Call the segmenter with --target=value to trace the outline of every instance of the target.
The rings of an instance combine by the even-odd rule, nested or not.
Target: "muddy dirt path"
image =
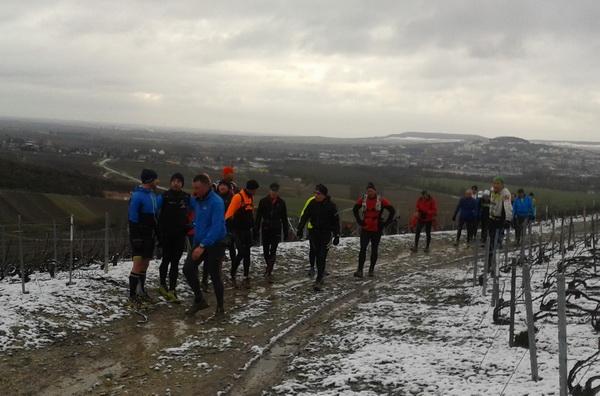
[[[457,278],[466,279],[467,257],[472,251],[451,248],[451,235],[437,236],[431,254],[409,254],[410,239],[383,238],[375,277],[358,279],[351,276],[356,267],[357,247],[348,245],[331,251],[328,261],[328,272],[323,291],[315,292],[305,272],[307,266],[305,257],[286,256],[276,264],[276,283],[253,282],[252,289],[235,289],[226,285],[225,297],[227,314],[222,318],[214,318],[212,307],[191,318],[183,315],[190,301],[189,294],[181,305],[162,303],[152,306],[147,312],[149,321],[138,325],[139,316],[134,314],[92,331],[71,334],[62,341],[38,350],[6,352],[0,361],[0,372],[4,389],[10,389],[12,394],[27,395],[79,395],[83,394],[104,395],[128,394],[145,395],[259,395],[282,378],[290,359],[304,351],[306,345],[319,331],[326,331],[331,320],[347,312],[357,304],[375,299],[378,289],[388,287],[391,281],[411,273],[444,266],[457,266]],[[256,278],[263,268],[256,265],[253,274]],[[211,292],[206,298],[214,306]]]

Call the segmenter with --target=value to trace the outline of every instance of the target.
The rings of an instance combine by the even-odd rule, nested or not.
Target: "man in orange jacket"
[[[259,187],[257,180],[249,180],[246,184],[246,188],[234,195],[227,209],[225,216],[228,232],[233,233],[237,251],[235,258],[232,262],[230,283],[237,288],[236,273],[240,263],[243,259],[244,271],[244,278],[243,285],[248,288],[250,287],[249,271],[250,267],[250,252],[253,241],[252,230],[254,226],[254,220],[253,216],[254,212],[253,198]]]

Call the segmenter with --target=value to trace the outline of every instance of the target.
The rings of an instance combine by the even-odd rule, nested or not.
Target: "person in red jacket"
[[[366,188],[366,194],[355,202],[353,209],[353,213],[357,223],[361,226],[360,241],[360,250],[358,258],[358,269],[354,273],[354,277],[363,278],[363,269],[366,258],[367,247],[371,242],[371,248],[370,265],[368,275],[373,277],[374,273],[374,269],[378,256],[378,247],[381,237],[383,229],[390,224],[395,215],[395,210],[388,200],[377,194],[374,184],[369,182]],[[388,212],[384,222],[383,216],[384,210]]]
[[[418,252],[418,245],[421,231],[425,226],[426,240],[426,246],[424,250],[426,254],[429,250],[431,239],[431,230],[437,214],[437,207],[435,199],[425,190],[423,190],[420,197],[417,201],[415,214],[418,219],[418,221],[415,232],[415,243],[411,250],[413,252]]]

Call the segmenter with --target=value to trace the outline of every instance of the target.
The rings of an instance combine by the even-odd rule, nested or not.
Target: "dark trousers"
[[[272,259],[274,261],[278,245],[281,239],[281,232],[278,230],[270,230],[262,229],[262,239],[263,255],[267,266]]]
[[[419,240],[420,238],[420,234],[423,228],[425,227],[426,239],[426,247],[428,248],[430,244],[431,240],[431,237],[432,221],[425,222],[421,221],[418,221],[415,231],[415,247],[418,247]]]
[[[310,234],[310,230],[309,233],[309,237],[308,235],[309,245],[309,258],[310,268],[315,268],[316,260],[316,256]]]
[[[376,231],[369,231],[362,229],[360,235],[360,249],[358,259],[358,270],[362,272],[366,258],[366,253],[369,243],[371,243],[371,247],[370,264],[369,271],[373,272],[376,263],[378,258],[378,248],[381,237],[381,233]]]
[[[490,266],[493,257],[493,253],[496,247],[496,241],[498,241],[501,247],[501,241],[504,236],[504,220],[500,219],[490,219],[488,225],[488,234],[490,239],[489,248],[489,253],[488,260]],[[488,270],[492,270],[489,267]]]
[[[220,276],[219,265],[225,253],[225,247],[220,241],[212,245],[206,247],[200,259],[196,261],[192,259],[192,253],[189,254],[184,264],[183,271],[187,282],[194,293],[195,302],[200,302],[204,300],[201,290],[200,283],[198,276],[198,267],[200,262],[204,261],[204,268],[209,272],[213,286],[217,302],[217,307],[223,307],[224,293],[224,287]],[[199,245],[199,242],[193,242],[192,251]]]
[[[528,220],[528,217],[524,216],[515,216],[514,226],[515,232],[515,238],[517,243],[521,242],[522,233],[523,235],[523,230],[527,220]]]
[[[160,284],[166,286],[167,273],[169,277],[169,290],[175,290],[177,285],[178,272],[179,268],[179,262],[182,256],[185,246],[186,241],[184,236],[180,235],[175,235],[171,236],[165,236],[161,239],[162,255],[163,253],[162,261],[159,268]]]
[[[459,220],[459,224],[458,227],[456,241],[460,240],[460,238],[462,231],[463,228],[466,224],[467,236],[467,242],[470,242],[473,238],[474,240],[475,233],[476,219],[470,219],[462,218],[462,216]]]
[[[317,270],[317,276],[316,280],[317,282],[322,280],[324,276],[326,264],[327,255],[332,241],[332,232],[314,231],[309,231],[311,235],[310,238],[310,242],[313,247],[315,253]]]
[[[484,243],[486,242],[488,235],[489,216],[486,216],[486,218],[481,217],[481,242]]]
[[[235,231],[234,238],[235,245],[237,249],[236,256],[232,261],[231,274],[231,278],[235,278],[239,265],[243,260],[244,272],[244,276],[247,277],[249,276],[250,264],[250,255],[252,243],[252,234],[250,229],[245,230],[241,230]]]

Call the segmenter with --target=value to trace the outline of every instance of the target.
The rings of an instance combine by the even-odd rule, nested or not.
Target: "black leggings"
[[[360,250],[358,260],[358,270],[362,272],[366,258],[366,253],[369,243],[371,243],[371,247],[370,264],[369,271],[373,271],[378,258],[378,248],[381,237],[381,233],[375,231],[361,230],[360,239]]]
[[[234,235],[234,239],[237,250],[236,257],[232,261],[231,274],[231,278],[235,278],[239,265],[243,260],[244,272],[244,276],[247,277],[249,276],[250,263],[250,255],[252,243],[252,234],[250,229],[246,230],[242,230],[236,231]]]
[[[166,237],[161,240],[162,254],[163,254],[162,261],[159,268],[160,284],[166,286],[167,272],[169,276],[169,290],[175,290],[177,285],[178,272],[179,268],[179,262],[182,256],[185,245],[185,237],[181,236],[170,237]]]
[[[310,235],[310,242],[314,250],[316,259],[317,272],[317,276],[316,281],[321,281],[324,276],[327,256],[332,240],[332,232],[312,231]]]
[[[415,232],[415,246],[418,246],[421,231],[425,226],[426,240],[426,247],[429,247],[431,240],[432,221],[430,221],[426,222],[418,221]]]

